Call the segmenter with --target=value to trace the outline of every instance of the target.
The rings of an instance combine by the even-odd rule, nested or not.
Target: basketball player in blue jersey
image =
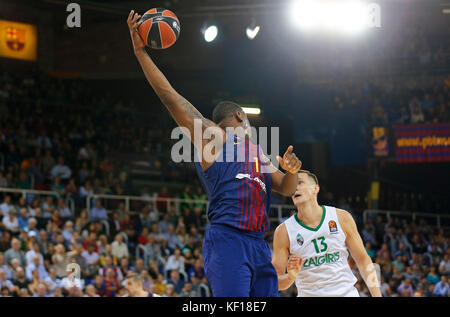
[[[198,162],[196,166],[198,174],[210,202],[208,213],[210,227],[206,233],[203,246],[204,263],[206,275],[214,296],[225,297],[278,296],[278,287],[277,274],[271,262],[271,254],[269,246],[264,240],[264,233],[269,230],[269,221],[270,199],[272,189],[285,196],[291,196],[295,191],[298,179],[297,173],[301,167],[301,163],[293,152],[293,147],[289,146],[283,157],[277,157],[279,164],[286,171],[286,175],[273,166],[263,153],[260,146],[249,141],[250,126],[247,116],[239,105],[231,102],[220,102],[213,111],[213,122],[207,119],[190,103],[176,92],[145,51],[144,44],[137,32],[139,15],[131,11],[128,18],[128,24],[135,54],[148,81],[162,102],[180,127],[184,128],[197,151]],[[204,138],[205,131],[214,135],[214,141],[220,145],[217,152],[214,147],[211,152],[213,159],[198,154],[204,153],[203,149],[210,145],[211,139]],[[201,137],[196,136],[194,126],[200,122]],[[229,128],[236,128],[232,134]]]

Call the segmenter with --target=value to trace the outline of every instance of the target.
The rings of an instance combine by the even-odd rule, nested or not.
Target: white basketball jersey
[[[298,218],[296,213],[284,222],[289,236],[290,244],[290,253],[298,256],[303,259],[301,270],[295,282],[298,292],[298,297],[319,297],[334,296],[338,297],[351,296],[359,296],[358,292],[354,286],[357,281],[350,268],[348,262],[348,253],[345,242],[346,237],[339,223],[335,207],[322,206],[323,212],[323,216],[321,221],[317,228],[310,228],[303,224]]]

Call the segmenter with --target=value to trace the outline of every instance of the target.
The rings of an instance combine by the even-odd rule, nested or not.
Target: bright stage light
[[[253,40],[257,35],[260,29],[260,26],[248,26],[246,30],[246,34],[248,38],[248,39]]]
[[[217,26],[213,25],[212,25],[208,27],[203,31],[205,41],[207,42],[211,42],[215,40],[218,34],[218,30]]]
[[[242,107],[243,111],[247,114],[258,115],[261,113],[261,109],[256,107]]]
[[[303,30],[319,30],[350,34],[356,34],[370,27],[380,27],[379,23],[380,17],[380,9],[377,3],[364,4],[359,0],[322,1],[312,0],[297,0],[292,3],[290,10],[291,19],[293,23]]]
[[[296,25],[302,29],[307,30],[311,29],[315,27],[319,19],[319,4],[313,0],[298,0],[293,3],[290,9],[291,14],[291,18]]]

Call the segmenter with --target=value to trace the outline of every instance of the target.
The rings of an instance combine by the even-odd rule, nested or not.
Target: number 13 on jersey
[[[326,243],[325,242],[325,237],[318,237],[317,239],[313,239],[312,242],[314,245],[316,253],[326,252],[324,251],[326,251],[328,247]],[[319,251],[319,247],[317,241],[318,239],[320,242],[321,248]]]

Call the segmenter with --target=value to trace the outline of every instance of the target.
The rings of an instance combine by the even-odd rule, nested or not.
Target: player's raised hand
[[[143,49],[145,45],[139,34],[137,29],[142,22],[138,22],[141,16],[137,13],[134,12],[134,10],[131,10],[127,20],[127,23],[130,31],[130,35],[132,39],[133,47],[134,51],[136,52],[141,50]]]
[[[299,160],[293,151],[293,147],[291,144],[286,151],[282,158],[279,156],[277,156],[277,159],[281,167],[286,171],[292,174],[297,174],[300,169],[302,165],[301,161]]]
[[[292,279],[296,279],[301,269],[301,264],[302,266],[303,259],[295,255],[290,255],[287,266],[287,271],[289,275]]]

